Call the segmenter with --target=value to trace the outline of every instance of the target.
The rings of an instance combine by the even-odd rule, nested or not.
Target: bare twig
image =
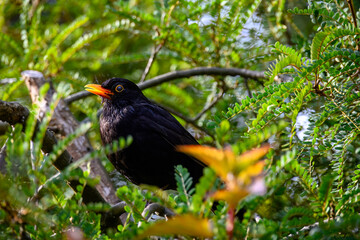
[[[145,207],[145,208],[142,213],[142,215],[147,221],[151,216],[152,214],[157,213],[161,216],[165,216],[170,217],[175,215],[175,213],[169,209],[157,203],[152,203]]]
[[[240,76],[246,78],[252,79],[261,83],[260,79],[266,79],[268,78],[263,71],[254,71],[245,69],[235,68],[206,67],[199,67],[191,69],[175,71],[164,74],[158,76],[148,80],[142,83],[138,84],[139,88],[142,90],[159,85],[166,82],[180,78],[185,78],[194,76],[205,75],[209,75],[232,76]],[[72,102],[86,97],[94,94],[86,91],[82,91],[69,96],[64,100],[68,104],[72,103]]]
[[[353,0],[347,0],[348,5],[351,12],[354,24],[354,27],[357,28],[357,24],[356,13],[354,7]]]
[[[17,78],[4,78],[6,79],[1,79],[0,81],[0,85],[4,85],[13,83],[17,81]]]
[[[268,77],[261,71],[254,71],[246,69],[232,68],[208,67],[200,67],[191,69],[175,71],[160,75],[149,80],[145,82],[139,84],[140,89],[145,89],[151,87],[176,79],[202,75],[210,75],[231,76],[240,76],[250,78],[257,81],[260,79],[265,79]]]
[[[221,89],[220,93],[216,95],[216,96],[209,104],[205,105],[203,109],[193,118],[191,120],[194,122],[201,118],[201,116],[215,105],[222,97],[224,93],[224,91],[225,90]]]
[[[156,56],[163,46],[163,44],[158,44],[160,45],[155,46],[152,51],[151,55],[149,59],[145,69],[141,77],[140,82],[140,83],[144,82],[144,81],[150,70],[156,57]]]
[[[34,0],[32,1],[32,5],[31,10],[30,8],[28,15],[29,13],[29,19],[33,19],[32,18],[37,9],[40,2],[40,0]]]
[[[348,5],[352,15],[354,26],[356,29],[357,27],[357,22],[356,13],[354,7],[353,0],[347,0]],[[359,41],[359,39],[356,39],[357,47],[356,45],[356,50],[359,50],[360,46]]]
[[[0,172],[1,174],[5,174],[6,172],[6,159],[5,161],[6,155],[6,143],[1,147],[0,152]]]
[[[87,97],[93,95],[90,92],[86,91],[82,91],[75,93],[69,96],[64,99],[64,102],[69,105],[69,104],[73,102]]]
[[[103,215],[102,214],[101,224],[103,227],[104,228],[116,228],[121,222],[120,215],[121,215],[126,212],[125,209],[126,203],[123,201],[120,202],[114,205]]]
[[[247,91],[248,92],[248,96],[251,98],[252,98],[252,94],[248,84],[248,79],[246,78],[244,78],[244,84]]]

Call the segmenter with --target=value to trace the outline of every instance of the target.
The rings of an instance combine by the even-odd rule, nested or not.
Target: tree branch
[[[352,15],[354,26],[356,29],[357,27],[357,21],[356,12],[354,8],[353,0],[347,0],[348,6]],[[357,50],[359,50],[360,46],[359,44],[359,40],[357,37],[356,42],[357,44],[356,49]]]
[[[160,216],[165,216],[170,217],[175,215],[175,213],[169,209],[157,203],[152,203],[145,207],[145,208],[142,213],[142,215],[147,221],[151,216],[151,215],[157,212]]]
[[[40,107],[38,118],[41,120],[50,110],[50,105],[56,92],[50,81],[50,87],[46,95],[43,99],[39,99],[40,92],[40,88],[46,83],[42,73],[30,70],[21,73],[29,90],[33,103],[38,105]],[[56,130],[62,138],[67,136],[74,132],[79,126],[79,124],[67,106],[62,99],[60,99],[51,117],[49,124],[49,128]],[[94,178],[100,175],[100,182],[95,187],[106,201],[111,204],[116,204],[119,200],[115,194],[115,190],[109,178],[108,174],[102,165],[99,159],[96,158],[91,160],[90,165],[90,176]],[[93,149],[88,139],[83,135],[75,139],[67,148],[68,151],[75,161],[79,160],[87,154],[93,151]],[[86,164],[79,166],[84,170],[88,169],[87,168]]]
[[[216,96],[212,101],[212,102],[204,106],[204,107],[194,118],[190,119],[195,122],[196,121],[201,118],[201,116],[216,104],[222,97],[224,93],[224,91],[225,90],[221,89],[220,93],[216,95]]]
[[[248,79],[246,78],[244,78],[244,84],[247,91],[248,92],[248,96],[251,98],[252,98],[252,94],[248,84]]]
[[[193,77],[191,76],[208,75],[232,76],[238,76],[250,78],[256,80],[262,79],[266,79],[268,77],[261,71],[254,71],[245,69],[233,68],[206,67],[199,67],[195,68],[186,70],[182,70],[171,72],[164,74],[158,76],[148,80],[145,82],[139,84],[140,89],[144,89],[156,86],[161,84],[175,79]]]
[[[156,56],[163,46],[163,44],[160,44],[154,47],[152,52],[145,69],[143,73],[139,82],[141,83],[144,82],[145,79],[149,72],[156,57]]]
[[[110,208],[106,213],[102,215],[101,224],[103,229],[110,228],[116,228],[119,224],[123,224],[121,222],[120,215],[121,215],[126,212],[125,209],[126,203],[123,201],[121,201]]]
[[[14,125],[18,123],[23,125],[23,131],[25,128],[26,120],[30,114],[28,109],[20,104],[16,102],[6,102],[0,100],[0,120],[9,123],[10,125]],[[101,202],[105,203],[104,199],[100,195],[97,190],[87,185],[86,186],[83,192],[83,199],[84,203],[97,202]],[[52,153],[53,147],[57,144],[57,140],[54,135],[51,131],[47,130],[44,137],[43,142],[41,150],[45,153]],[[56,160],[53,164],[58,170],[62,171],[73,162],[71,155],[65,150]],[[77,180],[73,180],[69,183],[72,188],[76,191],[76,186],[80,184]],[[40,124],[38,120],[34,131],[37,132]]]
[[[94,95],[87,91],[82,91],[75,93],[69,96],[64,99],[64,102],[69,105],[70,104],[75,101],[85,98],[92,95]]]
[[[4,78],[6,79],[1,79],[0,81],[0,85],[4,85],[13,83],[17,81],[17,78]]]
[[[259,79],[266,79],[268,78],[263,71],[254,71],[245,69],[235,68],[230,68],[208,67],[199,67],[195,68],[186,70],[182,70],[166,73],[153,78],[146,81],[138,84],[139,88],[142,90],[159,85],[166,82],[180,78],[186,78],[194,76],[205,75],[211,75],[232,76],[240,76],[245,78],[249,78],[254,80],[259,81]],[[68,104],[72,103],[72,102],[86,97],[94,94],[86,91],[82,91],[69,96],[63,100]]]
[[[1,147],[0,152],[0,172],[1,174],[5,174],[6,172],[6,160],[5,162],[6,154],[6,143]]]

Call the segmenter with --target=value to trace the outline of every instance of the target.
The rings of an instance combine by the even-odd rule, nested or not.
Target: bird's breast
[[[134,110],[131,106],[123,108],[117,109],[113,107],[108,107],[104,106],[104,110],[100,119],[100,131],[102,140],[104,144],[108,144],[122,137],[126,137],[132,134],[131,133],[130,129],[133,129],[131,119],[135,118]]]

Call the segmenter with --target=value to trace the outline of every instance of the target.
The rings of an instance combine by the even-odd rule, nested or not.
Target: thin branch
[[[156,86],[161,84],[175,79],[193,77],[191,76],[208,75],[232,76],[240,76],[250,78],[257,81],[260,79],[266,79],[267,77],[263,71],[254,71],[246,69],[232,68],[208,67],[200,67],[191,69],[175,71],[160,75],[149,80],[145,82],[139,84],[140,89],[144,89]]]
[[[224,91],[225,90],[221,89],[220,93],[216,95],[216,96],[212,101],[212,102],[204,106],[204,107],[195,117],[191,119],[194,123],[195,122],[200,119],[202,115],[214,106],[222,97],[224,93]]]
[[[1,174],[5,174],[6,172],[6,159],[5,161],[6,157],[6,141],[5,144],[1,147],[0,152],[0,172]]]
[[[102,229],[112,228],[116,228],[121,222],[120,215],[121,215],[127,211],[125,211],[125,207],[127,204],[123,201],[120,202],[112,206],[106,213],[102,215],[101,223]]]
[[[29,14],[29,19],[33,19],[32,18],[37,9],[40,2],[40,0],[33,0],[32,2],[32,6],[30,10],[29,11],[28,16]]]
[[[4,85],[13,83],[17,81],[19,79],[15,78],[4,78],[6,79],[1,79],[0,81],[0,85]]]
[[[146,77],[150,71],[151,68],[158,53],[161,49],[163,46],[163,44],[161,44],[157,45],[157,46],[153,48],[152,52],[145,69],[141,77],[140,82],[140,83],[145,82],[143,81],[147,78]]]
[[[142,213],[142,215],[147,221],[151,216],[152,214],[157,213],[161,216],[165,216],[170,217],[175,215],[175,213],[169,209],[157,203],[152,203],[145,207],[145,208]]]
[[[354,7],[353,0],[347,0],[348,5],[352,15],[354,26],[356,29],[357,27],[357,22],[356,13]],[[359,50],[360,46],[359,41],[359,39],[356,39],[357,47],[356,45],[356,50]]]
[[[247,91],[248,92],[248,96],[251,98],[252,98],[252,94],[248,84],[248,79],[246,78],[244,78],[244,84]]]
[[[162,83],[181,78],[186,78],[194,76],[207,75],[233,76],[240,76],[246,78],[252,79],[260,83],[261,83],[260,79],[266,79],[268,78],[263,71],[254,71],[246,69],[234,68],[207,67],[200,67],[191,69],[175,71],[163,74],[138,84],[139,88],[142,90],[162,84]],[[82,91],[71,95],[64,99],[67,104],[69,104],[75,101],[86,97],[94,94],[86,91]]]
[[[75,93],[69,96],[64,99],[64,102],[69,105],[70,104],[75,101],[85,98],[92,95],[94,95],[87,91],[82,91]]]
[[[357,22],[356,15],[354,7],[353,0],[347,0],[348,5],[351,12],[354,24],[354,27],[357,28]]]

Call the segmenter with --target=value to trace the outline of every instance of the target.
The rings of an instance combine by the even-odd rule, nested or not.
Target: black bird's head
[[[139,88],[136,84],[126,79],[120,78],[112,78],[107,80],[100,85],[98,84],[89,84],[85,86],[86,90],[94,94],[101,96],[103,99],[104,103],[129,103],[141,100],[147,100]]]

